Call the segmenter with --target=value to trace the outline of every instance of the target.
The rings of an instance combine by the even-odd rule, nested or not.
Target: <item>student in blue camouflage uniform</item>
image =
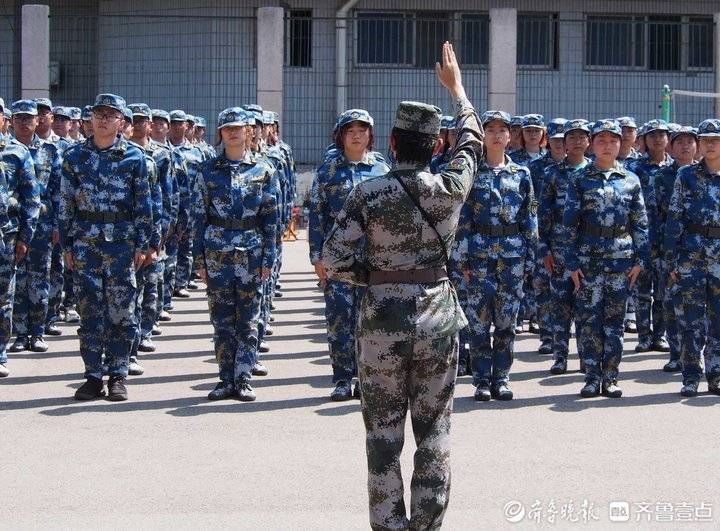
[[[627,298],[642,269],[648,267],[650,256],[647,215],[640,182],[637,176],[616,162],[621,140],[621,129],[615,120],[599,120],[593,124],[591,140],[595,161],[575,174],[573,185],[568,187],[562,224],[568,229],[568,246],[565,253],[565,266],[570,270],[576,297],[576,325],[580,342],[579,351],[586,368],[586,383],[581,392],[581,397],[593,397],[601,393],[612,398],[622,397],[622,391],[616,382],[623,350],[624,320]]]
[[[264,283],[269,279],[275,255],[277,211],[274,171],[265,164],[258,164],[246,147],[249,119],[248,113],[239,107],[224,109],[218,117],[218,133],[221,137],[224,149],[216,158],[205,161],[197,178],[193,203],[194,259],[199,276],[206,283],[211,321],[213,325],[215,353],[219,366],[220,381],[208,397],[211,401],[237,396],[241,401],[252,401],[257,397],[249,384],[258,353],[258,332]]]
[[[442,142],[441,152],[433,156],[430,165],[430,171],[433,173],[440,173],[444,167],[450,160],[450,156],[454,148],[457,137],[455,130],[455,124],[454,117],[446,115],[441,118],[440,139]]]
[[[70,141],[73,143],[81,142],[85,140],[85,137],[83,136],[81,127],[82,115],[81,109],[77,107],[69,107],[70,125],[70,129],[69,133]]]
[[[81,111],[81,130],[83,135],[86,139],[93,135],[92,127],[92,105],[85,105]]]
[[[390,169],[381,156],[373,151],[373,119],[368,112],[362,109],[349,109],[338,118],[335,143],[340,151],[337,155],[325,160],[318,170],[310,192],[309,242],[310,246],[310,258],[324,290],[328,340],[333,370],[332,381],[335,387],[331,394],[331,400],[341,401],[352,398],[352,379],[357,375],[355,341],[355,328],[359,301],[363,293],[356,287],[327,278],[322,258],[322,246],[349,194],[357,184],[373,177],[387,173]]]
[[[658,211],[657,239],[659,247],[658,255],[661,265],[659,281],[663,283],[669,282],[671,272],[665,259],[666,254],[665,243],[665,226],[667,222],[671,200],[678,170],[684,166],[693,164],[697,151],[697,131],[690,127],[683,127],[671,134],[671,154],[674,162],[670,165],[661,167],[655,176],[655,188]],[[670,358],[663,368],[665,372],[677,372],[681,371],[680,356],[681,356],[679,331],[673,301],[672,289],[666,283],[664,291],[663,307],[667,339],[670,350]]]
[[[550,275],[545,268],[542,261],[542,256],[538,256],[535,270],[530,279],[532,289],[528,289],[524,301],[528,306],[527,313],[532,316],[530,326],[531,331],[537,331],[540,336],[541,344],[538,350],[540,354],[552,354],[553,335],[551,318],[553,310],[550,283]],[[549,149],[544,156],[531,162],[528,166],[532,178],[534,191],[536,198],[540,198],[547,168],[561,162],[565,158],[564,129],[567,119],[561,118],[555,118],[550,121],[547,126],[548,145]]]
[[[538,254],[546,272],[551,277],[550,318],[553,336],[552,349],[554,362],[550,370],[551,374],[564,374],[567,370],[567,364],[571,326],[575,312],[574,308],[575,304],[574,288],[570,275],[571,271],[565,267],[565,257],[569,240],[567,230],[563,223],[563,215],[568,188],[574,185],[574,179],[577,172],[584,169],[590,162],[585,156],[590,140],[590,126],[584,119],[573,119],[564,125],[564,145],[567,155],[563,161],[546,169],[540,196],[538,215],[539,235]]]
[[[527,167],[531,162],[544,156],[547,152],[547,138],[545,122],[543,116],[539,114],[530,114],[523,116],[522,125],[522,135],[521,133],[522,148],[509,153],[511,160],[516,164]]]
[[[667,123],[662,120],[652,120],[645,125],[645,139],[647,154],[627,164],[628,168],[638,176],[642,186],[644,199],[648,216],[652,263],[649,269],[641,273],[637,285],[636,314],[638,334],[638,343],[635,349],[638,352],[656,351],[669,352],[669,347],[665,337],[665,325],[663,305],[665,283],[659,261],[659,242],[657,238],[657,204],[655,194],[655,176],[661,168],[672,165],[672,158],[665,152],[669,141],[669,131]]]
[[[45,322],[48,309],[50,271],[53,231],[57,230],[57,212],[59,204],[61,173],[61,159],[57,146],[49,142],[42,141],[35,133],[37,126],[37,106],[33,100],[20,100],[13,103],[13,129],[16,139],[28,148],[32,157],[36,178],[36,186],[40,194],[41,200],[40,214],[32,241],[29,244],[28,257],[20,263],[17,270],[13,324],[14,331],[17,336],[15,343],[9,349],[10,353],[28,350],[36,352],[45,352],[49,348],[43,339]]]
[[[80,350],[85,366],[86,381],[76,392],[75,399],[86,400],[104,396],[102,359],[104,353],[109,369],[108,398],[115,401],[127,400],[126,377],[128,373],[129,356],[137,328],[135,309],[136,274],[146,259],[153,230],[152,206],[144,152],[116,134],[122,126],[125,101],[121,97],[111,94],[99,94],[93,107],[93,137],[68,149],[64,155],[59,224],[66,263],[73,274],[81,320],[79,331]]]
[[[538,240],[537,209],[530,173],[526,167],[514,164],[505,153],[509,141],[511,117],[503,111],[486,111],[481,118],[485,134],[485,159],[478,166],[473,185],[461,213],[457,231],[459,266],[464,276],[468,292],[468,317],[475,400],[486,401],[493,397],[500,400],[510,400],[514,395],[507,385],[514,354],[515,326],[521,301],[523,279],[533,272],[535,265],[535,252]],[[494,324],[494,331],[491,337],[491,328]]]
[[[523,121],[523,116],[517,115],[512,117],[510,129],[510,141],[506,150],[509,156],[512,153],[523,149],[522,129]]]
[[[40,192],[37,186],[33,161],[29,150],[19,142],[4,133],[0,138],[0,377],[6,377],[10,374],[7,365],[7,348],[12,332],[12,318],[15,288],[15,274],[18,265],[26,258],[40,212]],[[4,114],[5,102],[0,98],[0,109],[4,112],[0,118],[0,126],[4,126]]]
[[[710,393],[720,394],[720,120],[710,119],[703,122],[698,126],[699,149],[702,158],[699,162],[680,168],[677,174],[665,229],[665,257],[673,279],[672,293],[681,339],[681,358],[683,381],[681,395],[687,397],[696,396],[703,371],[700,358],[704,355],[704,371]]]

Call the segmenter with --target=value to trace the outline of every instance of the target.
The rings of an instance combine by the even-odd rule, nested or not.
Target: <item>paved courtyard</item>
[[[49,352],[10,354],[11,376],[0,381],[0,443],[1,529],[182,529],[345,530],[368,529],[364,433],[359,402],[330,403],[330,367],[324,331],[323,299],[307,259],[307,242],[286,243],[282,299],[278,299],[270,353],[262,356],[271,374],[253,381],[259,399],[255,403],[209,402],[206,397],[217,377],[204,291],[176,302],[173,317],[156,339],[157,352],[141,356],[146,374],[129,378],[130,401],[77,403],[71,397],[81,382],[82,370],[75,325],[63,325],[64,336],[49,339]],[[538,336],[521,334],[510,384],[517,398],[510,402],[475,403],[469,376],[459,379],[453,418],[453,487],[444,528],[450,530],[565,528],[720,529],[720,398],[704,392],[694,399],[680,399],[680,376],[661,373],[665,353],[634,354],[635,335],[628,338],[619,381],[625,395],[620,401],[603,398],[582,400],[577,396],[583,381],[575,354],[568,375],[550,376],[551,356],[537,355]],[[414,444],[408,425],[404,467],[408,487]]]

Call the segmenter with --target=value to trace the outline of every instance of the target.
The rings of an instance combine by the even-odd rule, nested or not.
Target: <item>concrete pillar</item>
[[[265,109],[274,111],[280,114],[283,110],[283,77],[284,55],[284,9],[280,7],[259,7],[257,13],[257,27],[256,31],[257,39],[257,103]]]
[[[714,37],[713,41],[714,51],[714,93],[720,93],[720,13],[714,13]],[[715,116],[720,119],[720,98],[715,98]]]
[[[21,98],[34,98],[43,97],[47,98],[50,96],[49,77],[49,7],[45,5],[24,5],[22,7],[21,40]]]
[[[516,114],[517,84],[516,78],[517,68],[517,10],[513,8],[490,8],[490,39],[488,85],[488,108],[495,110],[504,110],[512,115]]]

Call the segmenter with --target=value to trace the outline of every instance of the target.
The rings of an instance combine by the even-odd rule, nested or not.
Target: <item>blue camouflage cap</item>
[[[455,129],[456,125],[454,117],[449,115],[443,115],[441,118],[441,127],[440,125],[441,130]]]
[[[251,113],[255,119],[255,125],[262,124],[262,116],[263,110],[261,106],[257,104],[245,104],[241,108]]]
[[[34,116],[38,116],[38,111],[36,102],[27,98],[22,100],[18,100],[12,103],[11,108],[11,114],[26,114]]]
[[[172,122],[183,122],[187,121],[187,115],[184,110],[177,109],[175,110],[170,111],[169,116],[169,121]]]
[[[126,121],[132,123],[133,118],[133,114],[132,110],[127,107],[124,107],[122,111],[123,116]]]
[[[572,131],[581,130],[589,135],[591,131],[589,122],[584,119],[572,119],[567,122],[564,127],[564,136],[566,136]]]
[[[123,113],[126,106],[126,101],[122,97],[112,94],[99,94],[96,98],[95,102],[92,108],[94,110],[100,107],[106,107],[111,108]]]
[[[10,119],[12,116],[11,110],[4,106],[4,101],[2,107],[3,114],[6,119]]]
[[[524,117],[521,115],[516,115],[512,117],[510,124],[511,127],[522,127]]]
[[[37,105],[38,109],[41,107],[44,107],[48,109],[48,110],[52,110],[53,106],[51,100],[47,98],[35,98],[34,100]]]
[[[52,112],[54,116],[59,117],[67,118],[68,120],[71,119],[70,113],[70,109],[69,107],[61,106],[56,106],[52,108]]]
[[[69,107],[69,111],[70,117],[73,120],[80,120],[81,118],[81,112],[80,108],[76,107]]]
[[[620,117],[616,119],[616,120],[622,129],[622,127],[627,127],[635,129],[639,128],[638,127],[635,118],[627,116],[623,116],[625,117]]]
[[[668,127],[669,131],[671,134],[676,131],[680,129],[682,126],[681,124],[670,122],[669,124],[668,122]]]
[[[167,111],[160,109],[151,109],[151,113],[152,117],[153,120],[158,118],[163,119],[170,123],[170,115]]]
[[[128,105],[128,107],[132,112],[133,117],[137,116],[141,117],[145,117],[152,120],[152,112],[148,105],[144,103],[133,103]]]
[[[703,138],[720,137],[720,120],[716,119],[707,119],[699,124],[697,133],[699,138]]]
[[[194,115],[188,114],[187,115],[187,121],[195,125],[196,121],[196,117]]]
[[[336,127],[339,129],[349,124],[354,121],[358,121],[366,124],[373,128],[374,124],[374,121],[369,112],[363,109],[349,109],[340,114],[338,118]]]
[[[238,126],[244,126],[249,125],[249,113],[241,107],[231,107],[219,112],[217,129],[221,129],[225,127]]]
[[[644,127],[644,134],[648,134],[655,131],[662,131],[669,132],[670,130],[668,124],[665,120],[659,119],[654,119],[647,122]]]
[[[205,118],[199,116],[195,116],[196,121],[195,124],[197,128],[205,128],[207,127]]]
[[[402,130],[418,132],[423,134],[434,135],[438,135],[440,131],[441,110],[436,106],[414,101],[403,101],[397,106],[394,127]]]
[[[493,121],[500,121],[510,126],[512,122],[511,116],[506,112],[498,110],[489,110],[482,113],[481,118],[481,122],[483,126]]]
[[[591,136],[595,136],[600,133],[604,132],[608,132],[620,137],[622,137],[622,132],[620,127],[617,121],[613,119],[602,119],[596,121],[592,126],[591,132]]]
[[[273,115],[273,122],[275,123],[279,123],[279,115],[277,112],[271,111]]]
[[[543,115],[538,114],[530,114],[523,116],[522,127],[525,128],[545,128],[545,124]]]
[[[83,121],[87,121],[91,120],[92,116],[92,106],[88,105],[84,106],[81,112],[81,118]]]
[[[556,118],[551,120],[548,124],[547,128],[548,138],[564,138],[565,128],[568,120],[564,118]]]
[[[274,122],[273,112],[264,110],[263,113],[263,124],[266,125],[272,125]]]
[[[694,137],[696,141],[698,138],[698,134],[697,129],[689,126],[680,126],[679,129],[672,131],[670,137],[672,142],[680,136],[684,134]]]

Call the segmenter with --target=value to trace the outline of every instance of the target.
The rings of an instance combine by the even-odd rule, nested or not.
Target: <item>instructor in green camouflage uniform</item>
[[[460,211],[470,190],[478,160],[482,154],[482,130],[476,114],[465,93],[452,44],[443,45],[443,65],[436,65],[437,76],[456,102],[458,140],[450,161],[441,174],[431,174],[428,167],[432,155],[439,152],[440,109],[419,102],[401,102],[389,142],[397,164],[390,173],[359,183],[350,194],[324,245],[323,255],[329,278],[369,287],[361,303],[357,334],[359,347],[358,364],[366,438],[370,523],[373,530],[439,529],[450,497],[450,419],[458,358],[458,330],[468,324],[446,272],[448,252],[456,232]],[[403,499],[403,485],[399,459],[404,444],[404,423],[409,407],[417,446],[411,489],[411,514],[408,520]],[[364,249],[357,249],[358,241],[364,237]]]

